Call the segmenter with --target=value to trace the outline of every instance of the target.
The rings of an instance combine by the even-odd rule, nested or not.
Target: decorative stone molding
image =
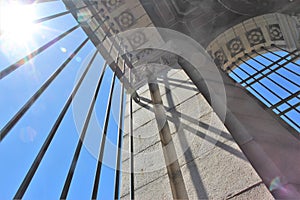
[[[114,18],[117,23],[119,26],[121,30],[125,30],[132,26],[132,25],[136,23],[136,20],[132,13],[128,10],[126,10],[116,17]]]
[[[133,68],[131,69],[131,79],[130,76],[130,72],[128,71],[125,72],[124,77],[128,80],[130,80],[131,86],[136,90],[148,83],[148,81],[154,78],[162,77],[167,74],[169,70],[176,68],[180,69],[181,68],[178,62],[178,56],[171,53],[155,49],[148,48],[146,49],[140,50],[132,53],[132,60]]]
[[[246,53],[251,54],[252,50],[261,51],[262,46],[267,47],[265,48],[270,49],[274,48],[270,45],[274,44],[290,50],[291,49],[295,49],[299,44],[299,29],[297,29],[297,24],[296,20],[292,17],[287,15],[276,13],[267,14],[252,18],[241,23],[229,29],[219,36],[208,45],[207,50],[217,65],[223,69],[234,68],[231,63],[235,62],[238,63],[238,58],[244,57]]]
[[[124,4],[125,4],[125,0],[104,0],[104,1],[102,0],[101,3],[103,3],[103,4],[109,13],[110,12],[111,12]]]

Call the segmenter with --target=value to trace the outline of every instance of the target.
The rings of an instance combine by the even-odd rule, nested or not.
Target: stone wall
[[[184,182],[184,187],[188,195],[188,199],[219,199],[230,198],[271,199],[273,198],[261,180],[227,130],[204,98],[183,71],[178,69],[173,69],[157,79],[163,103],[173,142]],[[159,128],[161,124],[158,126],[154,114],[148,85],[145,85],[137,91],[141,98],[140,104],[133,102],[134,168],[135,199],[171,199],[174,197],[170,186],[170,181],[164,157],[164,153],[159,134]],[[129,199],[130,184],[129,163],[129,139],[128,135],[129,115],[129,97],[127,100],[125,118],[123,142],[121,199]]]

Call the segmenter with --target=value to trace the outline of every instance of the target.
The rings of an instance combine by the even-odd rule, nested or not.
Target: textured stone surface
[[[133,128],[134,130],[150,121],[151,120],[155,118],[154,113],[152,111],[145,108],[142,108],[133,113]],[[129,118],[127,115],[124,120],[124,134],[127,134],[129,131]]]
[[[172,196],[172,192],[171,192],[169,180],[167,175],[165,175],[160,178],[155,180],[140,188],[135,191],[135,198],[138,199],[173,199]],[[124,196],[121,196],[121,199],[130,199],[128,194]]]
[[[164,176],[167,172],[165,165],[164,157],[162,152],[162,148],[160,143],[158,143],[154,145],[141,152],[134,156],[134,168],[135,174],[134,178],[135,188],[136,190],[141,187],[148,184],[161,177]],[[130,174],[128,173],[130,168],[129,164],[130,160],[128,159],[122,162],[122,179],[121,196],[125,195],[129,192],[130,180]]]
[[[233,142],[232,138],[225,128],[221,121],[219,120],[214,112],[212,112],[205,115],[199,119],[198,123],[194,123],[182,124],[180,131],[174,134],[173,137],[174,142],[177,148],[176,147],[177,154],[179,158],[179,162],[181,165],[191,161],[196,158],[205,156],[209,152],[217,148],[222,149],[225,151],[231,152],[235,154],[239,157],[243,157],[243,155],[239,150],[232,147],[228,144],[225,143],[229,142]]]
[[[273,200],[274,198],[268,191],[268,190],[264,184],[262,183],[260,184],[255,186],[246,190],[246,191],[241,192],[240,194],[236,195],[229,199],[236,200],[241,200],[256,199]]]
[[[168,93],[172,90],[171,96],[172,94],[173,98],[176,98],[177,93],[173,90],[178,87],[184,89],[188,90],[191,89],[197,91],[196,87],[193,84],[189,79],[185,72],[183,70],[175,69],[171,69],[173,70],[169,71],[167,77],[162,77],[158,78],[156,82],[158,83],[160,90],[160,92],[162,96]],[[140,96],[149,100],[151,99],[148,84],[145,84],[145,85],[138,89],[137,92]],[[133,103],[133,112],[135,112],[140,109],[142,109],[142,106],[134,102]],[[126,107],[125,116],[129,116],[129,109],[128,111],[129,105],[129,98],[127,95],[126,102]],[[167,102],[163,104],[168,106]],[[142,101],[142,103],[147,103],[143,101]],[[187,95],[188,99],[189,95]]]
[[[253,185],[261,182],[261,180],[237,145],[233,140],[222,122],[201,94],[198,93],[191,85],[190,80],[183,78],[180,71],[173,74],[173,80],[182,78],[183,82],[177,80],[178,85],[170,84],[171,90],[166,93],[162,92],[162,97],[169,125],[185,184],[186,189],[190,199],[223,199],[229,196],[235,195]],[[159,132],[153,111],[152,104],[147,108],[139,108],[133,113],[134,131],[134,142],[135,182],[136,198],[149,199],[157,198],[158,199],[172,197],[163,153],[160,141]],[[122,189],[121,193],[125,199],[128,198],[129,188],[129,175],[124,173],[122,177]],[[125,120],[124,150],[128,149],[128,116]],[[128,170],[129,156],[128,152],[123,154],[123,168]],[[264,187],[256,189],[257,193],[268,197],[269,194]],[[143,97],[150,99],[149,89],[144,88]],[[163,92],[164,85],[160,84]],[[169,183],[162,186],[161,183]]]
[[[191,199],[207,198],[214,199],[222,199],[231,194],[237,193],[261,181],[261,180],[247,160],[241,158],[237,156],[230,152],[224,150],[220,148],[214,148],[214,150],[210,152],[203,157],[201,157],[183,166],[182,167],[182,171],[185,181],[187,189]],[[238,147],[235,143],[231,143],[230,146],[238,151],[240,151]]]
[[[162,95],[162,100],[164,104],[164,106],[169,107],[167,108],[172,108],[176,106],[189,98],[199,93],[196,87],[188,87],[190,88],[183,87],[181,87],[185,85],[181,85],[181,86],[174,88],[166,94]],[[170,103],[170,98],[172,98],[172,100]]]
[[[156,121],[154,120],[152,120],[150,121],[144,125],[138,128],[134,131],[134,141],[133,139],[134,145],[134,152],[135,154],[142,151],[160,141],[159,134],[157,128]],[[129,138],[127,133],[123,138],[123,148],[124,152],[128,151],[129,147]],[[122,160],[124,160],[128,158],[129,156],[128,154],[122,155]]]

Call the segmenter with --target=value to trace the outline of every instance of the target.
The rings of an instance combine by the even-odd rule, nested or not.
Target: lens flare
[[[280,179],[280,177],[275,177],[271,182],[269,188],[270,191],[272,191],[280,189],[284,191],[285,191],[285,188],[284,188],[282,183]]]
[[[63,47],[61,47],[60,50],[64,53],[68,52],[67,51],[67,49]]]
[[[10,2],[5,2],[0,4],[0,29],[1,37],[4,37],[5,40],[9,39],[14,41],[14,42],[18,44],[27,43],[31,38],[34,32],[35,33],[38,29],[38,25],[33,23],[33,20],[36,18],[35,13],[34,6],[32,5],[27,5],[19,4],[18,2],[14,1],[8,1]]]
[[[37,134],[36,130],[29,126],[22,128],[20,133],[20,137],[21,141],[25,143],[29,143],[34,142],[35,138],[36,138]]]

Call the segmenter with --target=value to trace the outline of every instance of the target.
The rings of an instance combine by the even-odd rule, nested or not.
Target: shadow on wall
[[[214,146],[214,148],[219,148],[237,157],[238,158],[248,162],[243,153],[232,147],[223,141],[231,141],[233,140],[230,134],[214,126],[197,119],[190,116],[185,113],[178,111],[175,104],[171,91],[170,87],[179,87],[186,90],[195,90],[195,86],[190,80],[186,81],[181,80],[167,77],[163,77],[162,79],[158,79],[157,82],[165,86],[166,96],[167,102],[162,102],[169,105],[167,106],[164,105],[164,109],[166,112],[166,120],[171,123],[175,125],[175,132],[178,136],[179,142],[181,149],[185,149],[183,156],[185,160],[185,163],[190,163],[199,156],[194,154],[188,143],[190,142],[186,137],[185,132],[193,133],[194,135],[199,137]],[[208,199],[208,195],[199,172],[198,168],[193,166],[189,164],[187,167],[193,184],[196,189],[197,197],[200,199]],[[154,112],[153,104],[151,100],[147,98],[143,97],[145,93],[150,91],[148,90],[140,94],[140,101],[136,102],[141,106],[135,112],[141,109],[146,109],[152,112]],[[195,127],[200,127],[205,130],[209,130],[211,134],[222,137],[222,141],[217,140],[212,136],[205,133],[205,131],[201,131]],[[179,104],[181,104],[185,102],[194,97],[195,96],[191,96]],[[212,114],[214,112],[211,111],[201,116]],[[174,139],[174,132],[172,136]],[[177,150],[180,147],[176,147]]]

